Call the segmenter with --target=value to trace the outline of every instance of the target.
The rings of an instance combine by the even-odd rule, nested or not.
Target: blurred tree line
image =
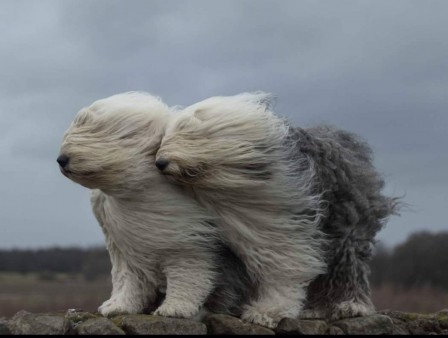
[[[419,232],[413,234],[402,244],[390,250],[380,244],[376,248],[376,252],[371,263],[371,283],[375,286],[380,286],[383,284],[390,284],[407,289],[417,287],[427,287],[448,290],[448,232],[433,233],[425,232]]]
[[[371,262],[371,282],[373,286],[380,286],[384,284],[391,284],[402,288],[425,287],[431,287],[448,290],[448,232],[436,233],[420,232],[412,235],[402,244],[393,249],[389,249],[380,244],[376,246],[375,254]],[[91,280],[99,276],[110,275],[111,266],[109,257],[105,248],[100,247],[86,249],[78,248],[55,248],[32,250],[0,250],[0,272],[35,273],[51,278],[52,273],[82,274],[87,280]]]
[[[86,249],[78,248],[54,248],[30,250],[17,249],[9,250],[0,250],[0,272],[14,272],[23,274],[32,273],[37,273],[46,279],[50,279],[52,274],[58,273],[77,274],[82,274],[87,280],[91,280],[101,275],[109,275],[111,270],[111,265],[109,255],[105,248],[100,247]]]

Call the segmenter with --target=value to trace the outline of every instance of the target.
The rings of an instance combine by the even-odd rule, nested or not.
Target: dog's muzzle
[[[57,158],[57,161],[61,168],[65,169],[65,168],[68,164],[70,159],[67,155],[63,154],[61,155]]]
[[[158,169],[163,172],[168,166],[169,164],[169,160],[163,158],[159,158],[161,159],[156,160],[155,164]]]

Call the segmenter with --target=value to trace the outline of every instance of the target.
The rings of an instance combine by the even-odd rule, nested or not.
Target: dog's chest
[[[115,203],[108,199],[104,204],[105,227],[112,239],[122,252],[134,256],[134,255],[150,257],[156,255],[161,248],[160,247],[158,238],[160,237],[156,224],[152,220],[152,215],[138,210],[134,210],[130,208],[126,208],[126,205],[122,205]]]

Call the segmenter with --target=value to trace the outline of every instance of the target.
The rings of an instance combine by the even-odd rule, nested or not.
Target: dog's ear
[[[78,113],[74,121],[74,124],[77,126],[81,126],[93,121],[94,117],[93,113],[90,109],[86,108],[85,108],[78,112]]]

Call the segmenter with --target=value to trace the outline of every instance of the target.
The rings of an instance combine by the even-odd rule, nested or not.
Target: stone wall
[[[425,315],[392,311],[383,311],[367,317],[352,318],[331,322],[323,320],[301,320],[283,319],[275,331],[262,327],[244,322],[239,319],[225,315],[210,315],[200,322],[184,319],[169,318],[147,315],[123,315],[108,319],[95,314],[76,310],[69,310],[65,313],[57,313],[35,314],[24,311],[20,311],[10,319],[0,318],[0,335],[11,334],[49,334],[70,335],[74,334],[87,335],[97,334],[102,335],[118,335],[133,334],[137,335],[160,334],[187,334],[191,335],[220,334],[237,334],[242,335],[253,334],[264,335],[287,334],[373,334],[377,335],[388,334],[448,334],[448,310],[443,310],[434,314]]]

